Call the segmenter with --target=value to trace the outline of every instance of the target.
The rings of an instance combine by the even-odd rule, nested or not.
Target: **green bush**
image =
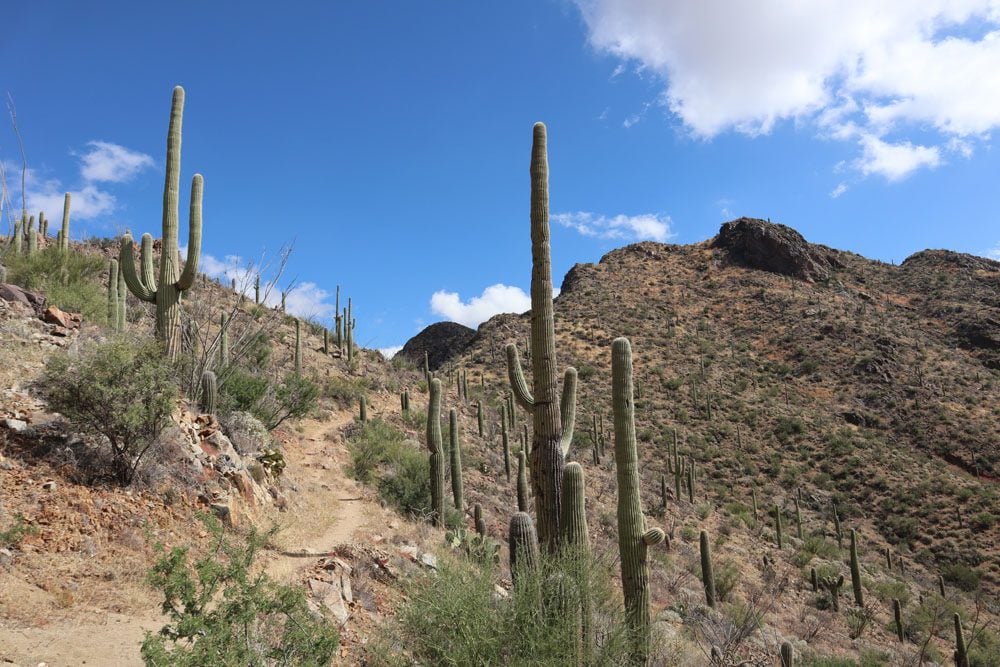
[[[219,396],[220,412],[225,413],[240,411],[253,413],[266,394],[270,383],[266,379],[241,368],[229,368],[219,389]]]
[[[269,430],[276,428],[288,419],[305,417],[317,407],[320,393],[320,389],[317,384],[302,376],[290,374],[276,387],[269,385],[264,397],[250,410],[265,426]]]
[[[107,289],[102,280],[102,274],[107,270],[108,260],[101,255],[84,253],[73,250],[62,254],[54,245],[39,250],[29,258],[24,250],[20,256],[8,251],[4,253],[3,261],[7,269],[7,281],[30,290],[37,290],[44,293],[48,303],[70,312],[81,313],[86,321],[101,323],[107,322]]]
[[[168,423],[177,393],[170,367],[157,343],[119,336],[102,343],[93,343],[83,348],[79,354],[56,354],[49,358],[42,383],[51,408],[65,416],[76,428],[105,438],[111,450],[111,473],[121,485],[130,485],[143,458]]]
[[[15,517],[13,525],[4,530],[0,530],[0,548],[13,548],[18,546],[25,536],[37,534],[38,530],[35,526],[26,523],[22,515],[18,514]]]
[[[945,581],[961,590],[968,592],[976,591],[979,587],[982,574],[979,570],[970,567],[961,563],[949,563],[941,567],[941,574]]]
[[[348,439],[348,446],[351,457],[350,473],[358,480],[375,485],[383,501],[412,516],[423,516],[430,512],[430,483],[428,457],[422,450],[405,444],[403,433],[380,419],[375,418],[368,421]]]
[[[344,405],[352,405],[356,404],[360,398],[366,396],[369,388],[369,381],[365,378],[356,378],[337,376],[333,376],[326,380],[323,389],[323,396]]]
[[[577,663],[579,625],[574,614],[551,613],[552,604],[539,604],[541,600],[550,600],[556,579],[589,582],[581,588],[577,585],[564,586],[564,606],[573,608],[585,597],[592,601],[592,626],[597,639],[587,665],[628,665],[628,647],[619,598],[612,592],[608,563],[587,563],[583,572],[562,559],[542,558],[538,573],[525,573],[518,581],[518,588],[505,599],[496,596],[494,579],[488,570],[446,554],[439,557],[439,572],[421,575],[406,582],[406,597],[393,622],[384,625],[368,656],[370,665],[568,665]]]
[[[141,647],[141,655],[146,665],[158,667],[195,667],[205,665],[326,665],[332,660],[339,644],[339,635],[335,625],[310,611],[301,588],[276,584],[254,564],[255,558],[275,530],[262,534],[251,528],[244,544],[226,537],[217,520],[205,517],[205,522],[215,541],[215,548],[191,564],[187,548],[176,547],[167,553],[157,544],[161,557],[149,573],[148,582],[164,595],[162,610],[170,620],[157,634],[147,633]]]

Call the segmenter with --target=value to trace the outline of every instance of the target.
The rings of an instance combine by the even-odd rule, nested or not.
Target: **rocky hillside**
[[[949,590],[983,591],[993,601],[1000,590],[1000,531],[996,483],[1000,474],[1000,375],[1000,262],[946,251],[923,251],[896,266],[810,243],[792,229],[760,220],[740,219],[724,224],[715,239],[688,246],[644,242],[611,251],[596,264],[577,264],[566,275],[555,308],[558,361],[579,369],[578,426],[569,458],[583,462],[588,471],[588,515],[593,535],[610,549],[613,541],[614,475],[611,457],[594,461],[592,418],[598,419],[610,443],[610,346],[614,337],[629,336],[635,356],[637,424],[645,505],[654,514],[661,506],[664,524],[675,538],[676,559],[696,557],[698,529],[733,531],[733,520],[749,510],[754,492],[760,504],[760,522],[752,521],[749,533],[716,550],[735,561],[748,580],[762,581],[761,556],[775,557],[792,572],[794,591],[806,590],[809,567],[845,572],[846,552],[836,547],[835,506],[843,528],[858,529],[870,596],[879,599],[878,619],[891,625],[890,599],[904,589],[914,604],[934,592],[940,574]],[[492,422],[508,388],[503,346],[514,342],[525,356],[531,314],[498,316],[483,324],[465,349],[441,373],[447,379],[463,368],[485,402]],[[854,641],[843,621],[834,621],[809,596],[791,592],[783,632],[801,640],[803,618],[817,619],[826,630],[810,640],[813,649],[858,656],[867,643]],[[669,462],[674,442],[681,457],[693,459],[699,480],[694,503],[677,496]],[[793,536],[793,551],[775,552],[771,516],[776,505],[793,526],[797,504],[803,520],[802,539]],[[499,454],[487,453],[485,487],[472,484],[477,502],[489,503],[492,485],[505,486]],[[654,593],[661,614],[677,606],[667,584]],[[866,642],[892,647],[891,635],[874,634]],[[666,566],[652,575],[664,584],[676,575]],[[483,446],[495,448],[496,427]],[[504,499],[489,508],[504,514]]]

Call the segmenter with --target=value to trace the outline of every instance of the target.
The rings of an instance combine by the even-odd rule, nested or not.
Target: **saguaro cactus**
[[[302,355],[301,332],[301,321],[298,319],[295,320],[295,338],[294,361],[294,371],[296,375],[301,375],[302,369]]]
[[[820,585],[829,591],[831,596],[831,604],[834,611],[839,613],[839,601],[840,589],[843,585],[845,580],[843,575],[839,575],[838,577],[829,576],[824,578],[820,581]]]
[[[616,338],[612,345],[612,388],[615,440],[615,457],[618,492],[618,536],[622,581],[627,623],[634,636],[633,661],[638,664],[647,663],[650,647],[650,599],[648,585],[648,568],[647,553],[648,547],[662,542],[665,537],[664,532],[657,528],[646,530],[641,505],[632,380],[632,359],[630,343],[627,338]]]
[[[504,462],[505,474],[508,484],[511,479],[510,450],[509,437],[506,415],[506,408],[501,404],[501,436]]]
[[[953,617],[955,629],[956,641],[956,649],[954,653],[954,660],[957,667],[969,667],[969,661],[961,619],[958,613],[954,613]]]
[[[901,618],[901,605],[899,599],[893,598],[892,602],[894,621],[897,637],[900,642],[904,642],[904,631]]]
[[[587,664],[587,660],[593,641],[591,636],[592,620],[590,596],[589,570],[591,553],[585,506],[585,484],[582,466],[576,462],[570,462],[565,466],[562,490],[562,547],[565,553],[575,560],[573,569],[580,598],[581,636],[584,657],[581,664]]]
[[[442,438],[440,423],[441,389],[440,379],[433,378],[429,386],[429,394],[427,424],[427,446],[430,452],[430,473],[432,505],[432,523],[437,526],[442,526],[444,519],[444,478]]]
[[[774,509],[775,521],[776,541],[778,549],[781,550],[783,547],[782,522],[780,506],[775,505]]]
[[[850,567],[852,586],[856,605],[860,608],[864,606],[863,592],[857,546],[857,537],[855,529],[851,529],[850,538]]]
[[[781,667],[795,667],[795,659],[792,645],[788,642],[782,642],[780,649],[780,653]]]
[[[456,509],[461,511],[464,508],[461,452],[457,411],[453,407],[449,412],[450,461],[451,465],[451,483],[452,487],[454,504]]]
[[[526,468],[526,456],[523,450],[517,453],[518,466],[517,479],[517,496],[518,510],[524,512],[528,512],[528,484]]]
[[[703,530],[700,533],[700,547],[702,578],[706,596],[707,605],[711,608],[715,608],[716,600],[715,584],[713,571],[711,550],[708,533]]]
[[[484,421],[484,417],[482,405],[482,401],[477,401],[477,421],[478,433],[479,437],[484,437],[485,433]]]
[[[803,540],[804,538],[802,517],[801,513],[800,502],[797,497],[795,500],[795,510],[796,522],[797,536],[799,540]]]
[[[202,387],[201,406],[201,410],[203,414],[215,414],[217,394],[217,381],[215,373],[211,371],[204,371],[201,380]]]
[[[38,244],[37,233],[35,227],[35,219],[33,215],[29,219],[27,230],[27,253],[29,257],[35,254],[38,248]]]
[[[178,241],[178,207],[182,119],[185,91],[178,85],[174,90],[168,134],[165,184],[163,205],[162,238],[158,284],[143,270],[142,280],[136,273],[133,255],[133,239],[127,232],[121,240],[119,262],[129,289],[138,299],[156,304],[156,336],[163,344],[168,358],[175,359],[181,348],[180,323],[180,294],[192,287],[196,278],[201,247],[203,179],[200,174],[194,174],[191,189],[187,259],[183,271],[179,270]],[[67,194],[62,243],[67,244],[69,198]],[[143,258],[143,263],[152,262],[151,256]]]
[[[529,390],[521,368],[516,344],[509,344],[506,348],[509,379],[516,401],[532,415],[534,441],[531,448],[531,478],[538,520],[538,537],[550,552],[555,552],[559,542],[561,507],[561,487],[566,455],[572,440],[575,416],[576,392],[576,371],[572,368],[566,368],[561,400],[557,402],[558,379],[553,314],[549,218],[547,141],[545,124],[535,123],[530,167],[531,185],[531,231],[533,263],[531,285],[531,358],[534,396]]]
[[[537,538],[531,517],[527,513],[519,511],[512,516],[510,520],[508,536],[508,542],[511,576],[516,587],[522,574],[537,570],[539,562],[539,550]]]
[[[486,525],[483,517],[481,505],[479,504],[475,504],[473,510],[475,530],[479,536],[486,536]]]
[[[220,337],[219,360],[220,369],[229,365],[229,349],[228,326],[228,319],[226,314],[222,313],[220,316]]]
[[[367,421],[367,401],[366,397],[362,395],[359,399],[359,419],[362,424],[365,424]]]
[[[71,198],[71,193],[65,193],[64,198],[64,206],[61,229],[58,238],[58,246],[61,251],[68,251],[70,218]]]

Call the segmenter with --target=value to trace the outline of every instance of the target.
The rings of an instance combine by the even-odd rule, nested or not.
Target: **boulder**
[[[237,411],[232,413],[224,418],[221,425],[223,430],[236,450],[242,455],[255,454],[273,447],[275,443],[270,433],[260,421],[248,412]]]
[[[80,326],[82,319],[81,315],[73,313],[68,313],[51,304],[42,314],[41,317],[44,322],[69,330],[78,328]]]
[[[710,243],[710,247],[726,250],[730,259],[745,266],[794,277],[811,282],[831,278],[832,270],[842,266],[836,251],[826,247],[808,243],[801,234],[790,227],[758,219],[741,218],[723,224],[718,235]]]
[[[45,301],[45,297],[39,293],[25,290],[13,284],[4,283],[0,285],[0,299],[10,302],[18,303],[31,309],[40,312],[44,306]]]

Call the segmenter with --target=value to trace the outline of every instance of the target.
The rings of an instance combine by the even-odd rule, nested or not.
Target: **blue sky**
[[[457,2],[269,3],[257,2],[88,3],[39,0],[6,8],[2,87],[13,96],[27,155],[29,208],[58,219],[63,191],[74,192],[73,236],[159,232],[166,127],[172,85],[187,89],[182,164],[185,202],[192,173],[205,176],[205,266],[220,275],[292,241],[295,249],[286,276],[298,280],[293,309],[320,318],[330,314],[335,285],[354,299],[360,343],[376,348],[396,347],[433,320],[457,319],[473,326],[493,312],[526,309],[530,272],[528,164],[532,122],[544,120],[549,128],[554,275],[561,276],[576,262],[595,261],[608,250],[644,238],[690,244],[713,236],[721,222],[744,214],[793,225],[810,240],[893,262],[927,246],[1000,256],[1000,161],[990,136],[1000,122],[1000,15],[997,0],[869,3],[858,0],[663,3],[656,0],[515,0],[502,3]],[[20,160],[14,133],[4,126],[0,141],[14,208],[20,209]]]

